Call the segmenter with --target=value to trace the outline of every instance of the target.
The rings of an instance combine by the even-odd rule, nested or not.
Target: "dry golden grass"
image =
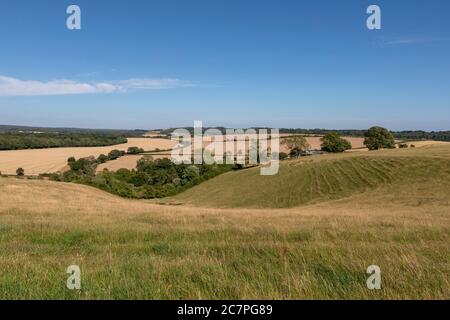
[[[414,145],[416,147],[436,146],[449,146],[450,144],[450,142],[428,140],[427,140],[425,141],[409,141],[405,144],[408,144],[408,146]]]
[[[150,203],[121,199],[85,186],[38,181],[0,179],[0,228],[1,232],[0,253],[0,298],[67,298],[71,299],[122,298],[170,299],[191,298],[267,298],[284,299],[329,298],[395,299],[404,298],[449,298],[449,203],[433,201],[432,192],[425,194],[415,189],[414,195],[423,195],[411,200],[411,189],[403,189],[389,202],[378,192],[341,201],[289,209],[262,210],[236,209],[225,210],[161,206]],[[65,269],[72,264],[81,265],[83,290],[75,293],[65,289]],[[382,268],[382,291],[369,291],[365,285],[365,269],[373,263]],[[380,207],[380,200],[386,205]]]
[[[450,146],[450,142],[438,141],[428,140],[424,140],[426,141],[413,141],[403,142],[405,143],[410,147],[413,145],[418,148],[432,146]],[[368,149],[363,146],[362,147],[358,149],[354,149],[346,151],[347,152],[364,152],[369,151]],[[396,143],[403,143],[399,140],[396,140]]]
[[[97,157],[101,154],[108,154],[111,150],[116,149],[125,151],[130,147],[136,146],[144,149],[147,151],[158,149],[167,149],[171,148],[176,144],[172,141],[167,139],[137,138],[128,138],[128,143],[104,147],[86,147],[64,148],[39,149],[23,150],[0,151],[0,171],[4,174],[15,174],[17,168],[23,167],[26,175],[37,175],[43,173],[50,173],[62,170],[66,166],[68,157],[81,158],[91,156]]]
[[[158,132],[149,132],[143,135],[145,137],[149,137],[153,138],[161,136],[160,135],[160,133]]]

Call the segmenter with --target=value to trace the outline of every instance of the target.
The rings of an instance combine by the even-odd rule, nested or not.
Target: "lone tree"
[[[345,139],[340,137],[337,133],[333,132],[329,132],[322,137],[321,140],[322,141],[321,148],[324,151],[334,153],[338,153],[343,152],[352,148],[352,146],[350,142],[349,141]]]
[[[20,169],[19,167],[16,171],[17,176],[22,177],[23,177],[25,173],[24,169],[20,167]]]
[[[369,150],[377,150],[385,148],[390,149],[395,148],[395,141],[393,136],[390,131],[385,128],[375,126],[371,128],[365,133],[365,137],[364,144]]]
[[[297,136],[288,137],[283,140],[283,144],[287,146],[290,151],[290,155],[293,156],[299,156],[305,151],[311,148],[305,137],[300,135],[295,135]]]

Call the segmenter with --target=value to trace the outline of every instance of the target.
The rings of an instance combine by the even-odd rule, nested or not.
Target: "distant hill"
[[[0,133],[34,133],[38,132],[47,133],[62,133],[66,134],[70,133],[81,134],[104,134],[111,135],[132,137],[141,136],[149,130],[138,129],[134,130],[110,129],[92,129],[78,128],[74,128],[54,127],[56,128],[48,127],[36,127],[30,126],[8,125],[0,125]]]
[[[128,138],[141,137],[147,130],[131,130],[97,129],[63,128],[32,127],[24,126],[0,125],[0,150],[11,150],[34,149],[65,147],[87,147],[108,146],[126,143]]]
[[[134,137],[141,136],[152,130],[139,129],[132,130],[120,129],[96,129],[74,128],[65,128],[37,127],[27,126],[5,125],[0,125],[0,133],[34,132],[57,133],[76,133],[99,134],[105,134],[121,136]],[[450,141],[450,131],[432,131],[414,130],[412,131],[392,131],[392,132],[396,139],[415,140],[425,140]],[[280,128],[280,133],[285,134],[323,135],[329,132],[336,132],[343,136],[363,137],[366,130],[356,129],[323,129],[317,128],[313,129],[291,128]],[[169,135],[175,130],[180,128],[169,128],[167,129],[162,129],[154,130],[152,131],[157,131],[162,135]],[[224,133],[226,132],[226,127],[212,127]],[[182,127],[193,134],[194,130],[194,127]],[[253,129],[269,129],[262,127],[253,127]],[[210,127],[204,127],[203,131],[210,129]]]
[[[396,139],[415,140],[427,140],[446,141],[450,141],[450,131],[433,131],[429,132],[420,130],[414,131],[392,131],[393,134]],[[360,137],[364,136],[366,130],[356,129],[322,129],[318,128],[314,129],[290,128],[280,128],[280,134],[293,134],[316,135],[323,135],[329,132],[335,132],[343,136],[347,136]],[[161,131],[161,134],[168,135],[172,133],[177,128],[171,128],[169,129],[165,129]],[[184,127],[184,129],[188,130],[192,135],[194,131],[194,127]],[[227,132],[225,127],[214,127],[223,133]],[[251,129],[268,129],[270,128],[255,127]],[[203,132],[211,128],[205,127],[203,130]]]

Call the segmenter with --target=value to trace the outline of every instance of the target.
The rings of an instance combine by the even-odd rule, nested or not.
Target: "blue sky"
[[[0,124],[105,128],[155,128],[193,125],[193,120],[202,120],[208,126],[246,127],[251,126],[322,128],[365,128],[371,125],[382,125],[394,130],[409,129],[450,130],[450,2],[446,0],[406,0],[386,1],[347,0],[343,1],[257,0],[141,0],[120,1],[114,0],[45,0],[0,0]],[[82,29],[70,31],[66,27],[66,8],[71,4],[80,5],[82,13]],[[372,4],[380,5],[382,12],[382,30],[366,29],[366,8]]]

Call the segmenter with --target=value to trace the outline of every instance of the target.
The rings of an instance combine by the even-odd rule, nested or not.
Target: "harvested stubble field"
[[[346,154],[283,162],[280,171],[281,179],[270,181],[260,177],[257,168],[222,175],[165,202],[173,205],[161,205],[156,202],[125,200],[82,185],[4,178],[0,181],[0,298],[130,299],[137,298],[157,299],[208,298],[237,299],[270,298],[279,299],[328,298],[371,299],[430,298],[449,299],[450,293],[450,146],[440,145],[413,149],[381,151],[364,154]],[[80,265],[82,272],[82,291],[66,290],[66,268],[73,264]],[[382,273],[382,289],[371,291],[366,288],[366,268],[373,264],[380,266]],[[230,194],[236,193],[246,201],[230,199]],[[220,195],[232,201],[224,205]],[[201,195],[206,189],[208,197]]]
[[[313,137],[309,136],[305,136],[306,140],[312,149],[316,150],[320,150],[322,142],[320,136],[315,136]],[[348,140],[352,144],[352,148],[363,148],[364,146],[363,141],[364,143],[364,138],[358,137],[342,137]],[[213,136],[207,136],[203,139],[204,141],[203,146],[205,147],[217,138]],[[280,152],[284,152],[288,153],[289,151],[287,147],[283,143],[280,146]],[[294,135],[288,134],[280,134],[280,143],[285,138]],[[237,136],[237,140],[245,140],[245,136]],[[248,142],[245,147],[248,149]],[[220,138],[224,141],[225,141],[225,138]],[[270,141],[269,144],[270,146]]]
[[[68,157],[80,158],[92,156],[97,157],[101,154],[107,154],[112,150],[116,149],[125,151],[130,147],[136,146],[147,151],[158,149],[168,149],[173,147],[176,143],[173,141],[166,139],[142,138],[128,138],[128,143],[103,147],[84,147],[62,148],[38,149],[4,151],[0,151],[0,172],[4,174],[15,174],[17,168],[22,167],[27,175],[37,175],[43,173],[51,173],[59,171],[66,167]]]

